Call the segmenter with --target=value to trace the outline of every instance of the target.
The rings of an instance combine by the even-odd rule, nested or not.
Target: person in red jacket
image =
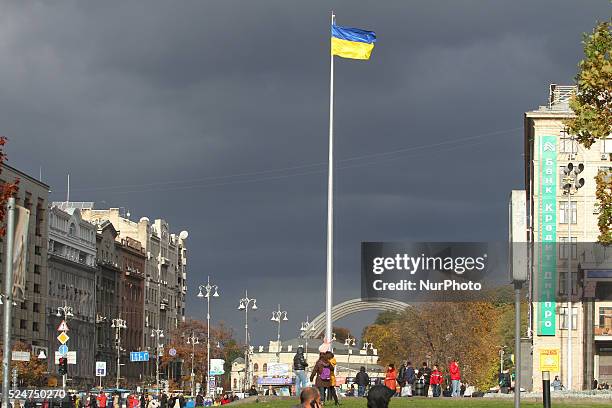
[[[451,397],[460,397],[460,382],[461,378],[460,371],[457,360],[452,360],[449,366],[450,379],[451,379],[452,392]]]
[[[98,397],[97,396],[97,400],[98,408],[106,408],[107,404],[107,398],[106,394],[102,391]]]
[[[441,392],[441,385],[443,382],[443,378],[442,374],[439,370],[437,364],[434,364],[433,369],[431,373],[430,380],[430,384],[432,388],[433,397],[439,397]]]
[[[389,364],[386,374],[384,382],[384,385],[395,392],[396,392],[397,384],[397,373],[394,367],[394,364]]]

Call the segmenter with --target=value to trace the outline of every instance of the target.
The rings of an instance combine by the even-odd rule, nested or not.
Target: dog
[[[371,387],[368,393],[367,400],[367,408],[388,408],[389,402],[391,398],[395,393],[395,391],[390,389],[384,385],[376,385]]]

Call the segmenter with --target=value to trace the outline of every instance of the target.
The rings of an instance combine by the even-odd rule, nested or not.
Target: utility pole
[[[10,365],[11,357],[12,305],[13,298],[12,294],[13,286],[13,255],[14,241],[15,213],[16,205],[14,197],[9,197],[7,204],[7,210],[6,251],[5,260],[4,305],[4,318],[3,361],[2,402],[4,408],[9,408]]]

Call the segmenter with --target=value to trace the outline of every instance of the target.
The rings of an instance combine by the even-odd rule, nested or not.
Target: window
[[[256,373],[259,369],[259,367],[258,363],[254,363],[254,370]]]
[[[20,329],[25,329],[27,328],[27,324],[26,320],[22,319],[20,319]]]
[[[23,310],[27,310],[27,303],[28,302],[24,301],[22,302],[21,303],[21,309]]]
[[[262,368],[264,372],[267,372],[267,363],[264,363],[263,366],[263,368]]]
[[[39,246],[35,246],[35,255],[41,255],[41,247]]]
[[[38,322],[33,322],[32,326],[32,330],[35,332],[38,332],[39,330],[39,326]]]
[[[568,241],[567,237],[559,237],[559,259],[568,259],[568,257],[570,250],[568,247]],[[577,259],[577,237],[571,237],[571,251],[572,259]]]
[[[559,284],[558,293],[562,295],[566,295],[567,293],[567,272],[560,272],[559,275]],[[578,276],[576,272],[572,272],[571,277],[572,275],[572,295],[575,295],[577,292],[577,278]]]
[[[40,312],[40,303],[33,303],[33,312],[37,313]]]
[[[612,136],[611,138],[610,136],[603,140],[603,148],[602,153],[607,153],[612,154]]]
[[[559,224],[568,224],[568,218],[570,218],[572,224],[577,224],[577,201],[571,201],[569,207],[567,201],[559,201]],[[571,208],[571,218],[568,215],[568,207]]]
[[[41,272],[41,265],[35,264],[34,267],[34,273],[36,274],[40,274]]]
[[[36,284],[35,282],[33,289],[34,293],[40,293],[40,284]]]
[[[602,328],[607,328],[612,329],[612,307],[600,307],[599,310],[599,326]]]
[[[559,312],[560,318],[560,329],[564,329],[567,330],[568,326],[568,321],[567,317],[568,313],[567,314],[568,308],[566,307],[561,307]],[[577,320],[578,312],[576,307],[572,307],[572,330],[577,330]]]
[[[43,200],[39,198],[38,201],[36,209],[35,230],[36,237],[37,236],[42,236],[42,233],[44,229],[43,226],[45,206],[44,205],[44,200]]]

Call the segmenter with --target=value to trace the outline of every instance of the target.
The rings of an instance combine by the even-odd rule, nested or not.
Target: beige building
[[[120,213],[120,209],[116,208],[98,210],[89,208],[82,211],[83,217],[95,223],[110,221],[118,232],[117,240],[131,238],[140,242],[146,254],[145,267],[144,326],[143,340],[145,347],[154,348],[155,339],[151,337],[152,330],[159,329],[165,331],[162,340],[167,341],[169,332],[185,319],[186,273],[187,257],[185,244],[187,236],[185,231],[178,234],[171,233],[168,223],[162,219],[156,219],[153,223],[146,217],[141,218],[138,222],[130,220],[128,216]]]
[[[599,234],[597,220],[599,211],[595,197],[595,176],[600,169],[611,170],[612,140],[598,141],[589,150],[578,144],[566,130],[563,121],[573,114],[568,105],[569,98],[575,91],[575,87],[551,85],[548,104],[525,114],[524,140],[525,146],[525,187],[527,195],[529,241],[533,243],[529,288],[532,301],[529,336],[532,343],[532,353],[531,382],[535,390],[541,389],[541,370],[551,370],[551,376],[559,375],[563,384],[567,385],[569,380],[567,360],[568,331],[571,331],[571,389],[589,389],[594,379],[612,382],[612,303],[605,297],[612,292],[612,257],[610,252],[593,245]],[[572,185],[568,204],[567,179],[563,170],[570,161],[577,168],[582,163],[584,170],[574,178],[584,178],[584,186],[577,189]],[[567,286],[568,268],[571,268],[572,296],[572,309],[568,308]],[[551,367],[541,367],[541,362],[553,363]],[[558,369],[553,368],[558,357]],[[572,330],[568,329],[570,315]]]
[[[307,350],[305,339],[299,338],[281,341],[280,348],[277,341],[270,341],[268,346],[255,346],[251,347],[249,374],[253,383],[261,390],[271,384],[280,385],[277,378],[282,377],[287,378],[287,384],[294,384],[293,359],[298,347],[304,347],[305,355],[309,366],[306,371],[308,376],[319,357],[318,349],[323,341],[316,339],[309,339]],[[347,378],[354,378],[361,366],[366,367],[368,373],[371,378],[384,378],[385,367],[378,365],[378,357],[376,349],[365,351],[355,346],[350,347],[340,342],[333,342],[334,354],[337,362],[336,371],[336,378],[341,383]],[[232,362],[231,381],[231,390],[235,392],[242,391],[244,386],[245,372],[244,358],[240,357]],[[287,375],[279,376],[271,375],[269,371],[272,365],[277,363],[285,364],[288,369]]]

